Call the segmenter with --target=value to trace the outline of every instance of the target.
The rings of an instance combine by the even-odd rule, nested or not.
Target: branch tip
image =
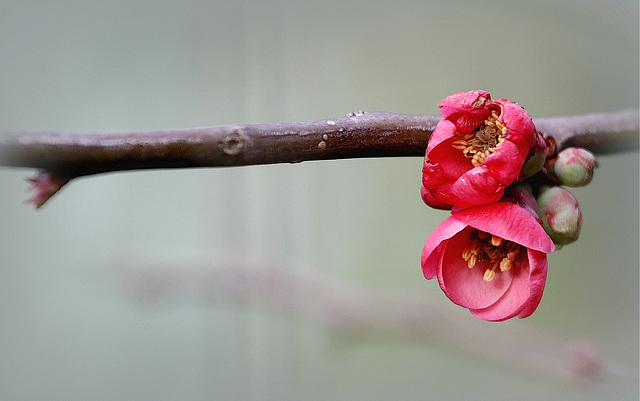
[[[44,170],[40,170],[35,177],[26,179],[31,183],[28,190],[35,191],[34,195],[24,203],[33,204],[36,209],[40,208],[67,183],[69,182],[69,178],[62,177],[52,172]]]

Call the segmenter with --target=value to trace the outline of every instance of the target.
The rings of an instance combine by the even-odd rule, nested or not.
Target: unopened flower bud
[[[556,245],[558,249],[564,245],[569,244],[577,240],[579,235],[581,224],[581,213],[577,201],[570,192],[563,188],[558,186],[542,186],[537,199],[539,210],[539,214],[543,222],[543,227]]]
[[[596,158],[591,152],[583,148],[569,147],[559,153],[554,165],[554,174],[560,184],[572,187],[577,187],[587,185],[591,180],[593,176],[593,171],[598,165]]]

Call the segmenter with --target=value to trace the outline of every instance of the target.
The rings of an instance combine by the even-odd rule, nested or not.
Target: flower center
[[[474,268],[477,262],[487,260],[491,261],[491,267],[486,269],[483,276],[484,281],[489,282],[494,279],[498,266],[501,272],[510,270],[515,259],[520,251],[521,245],[483,231],[473,229],[470,234],[470,246],[463,250],[462,257],[467,263],[469,269]]]
[[[497,121],[500,116],[497,110],[492,110],[491,115],[477,128],[472,132],[452,142],[452,147],[456,149],[461,150],[465,157],[470,159],[474,167],[482,165],[486,157],[495,152],[497,147],[506,139],[502,136],[508,134],[508,128],[502,123]]]

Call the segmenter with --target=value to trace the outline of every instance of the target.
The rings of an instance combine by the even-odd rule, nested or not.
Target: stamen
[[[474,268],[477,261],[477,256],[472,254],[468,261],[467,265],[469,269],[470,269]]]
[[[496,274],[494,270],[488,269],[484,272],[483,279],[484,281],[489,282],[493,280]]]
[[[468,158],[473,158],[476,153],[477,153],[477,149],[474,148],[474,146],[468,146],[463,149],[462,148],[464,156]]]
[[[471,161],[474,166],[476,167],[482,165],[483,162],[487,155],[484,153],[475,153]]]
[[[479,230],[473,229],[469,234],[470,245],[462,251],[461,256],[463,260],[467,262],[468,269],[474,268],[480,262],[489,261],[491,266],[483,274],[483,280],[488,283],[495,278],[498,267],[501,272],[507,271],[513,268],[514,262],[521,250],[521,245],[502,238],[502,237]]]
[[[501,113],[497,110],[492,110],[490,115],[484,122],[484,124],[474,130],[474,131],[463,136],[459,133],[456,134],[458,138],[451,143],[452,148],[462,151],[465,157],[470,159],[471,164],[475,167],[482,165],[487,157],[496,151],[497,147],[506,139],[501,136],[508,134],[508,128],[501,122],[497,121]]]
[[[452,142],[451,145],[454,149],[461,150],[463,150],[468,147],[468,142],[462,139],[459,139]]]
[[[491,244],[495,247],[496,247],[500,246],[503,242],[504,240],[500,237],[493,235],[491,237]]]
[[[471,132],[467,134],[462,138],[466,141],[469,141],[475,138],[476,134],[475,132]]]
[[[503,258],[500,262],[500,269],[502,272],[505,271],[510,270],[512,266],[512,261],[507,258]]]
[[[490,100],[480,95],[472,105],[473,108],[481,108],[489,104],[490,104]]]
[[[480,250],[475,242],[472,246],[463,250],[462,255],[463,260],[467,261],[468,268],[473,268],[476,264],[478,260],[478,254]]]

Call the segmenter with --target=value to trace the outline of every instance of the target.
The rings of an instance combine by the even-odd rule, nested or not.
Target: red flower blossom
[[[463,209],[454,209],[450,217],[440,224],[426,241],[422,256],[422,270],[427,279],[437,278],[441,288],[451,301],[470,310],[472,314],[481,319],[492,321],[502,321],[516,316],[523,318],[533,314],[541,299],[547,276],[547,253],[554,251],[554,244],[544,230],[535,211],[535,200],[528,192],[526,197],[522,197],[515,203],[504,201]]]
[[[536,149],[539,143],[535,127],[530,117],[520,105],[505,99],[493,101],[489,93],[479,90],[467,92],[459,92],[444,99],[440,104],[442,119],[437,125],[431,137],[427,148],[423,169],[423,200],[432,207],[449,209],[453,206],[465,208],[498,201],[504,193],[504,189],[522,176],[522,168],[532,149]]]

